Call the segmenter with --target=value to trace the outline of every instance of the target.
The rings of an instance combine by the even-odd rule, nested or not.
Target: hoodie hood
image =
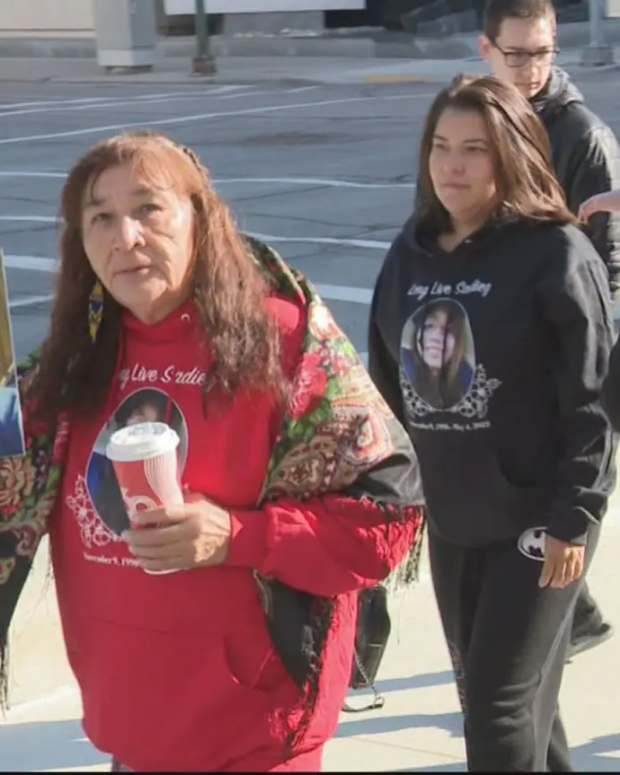
[[[478,230],[470,235],[452,251],[446,252],[439,246],[436,233],[422,223],[417,211],[413,213],[403,227],[399,239],[403,241],[407,249],[416,255],[430,257],[444,257],[451,258],[460,257],[477,252],[490,239],[494,238],[499,228],[518,221],[518,217],[503,208],[494,215]]]
[[[575,103],[583,103],[584,99],[582,94],[579,90],[572,82],[568,74],[562,69],[554,67],[547,83],[543,90],[530,101],[537,113],[544,121],[548,121],[550,116],[561,110],[570,104]]]

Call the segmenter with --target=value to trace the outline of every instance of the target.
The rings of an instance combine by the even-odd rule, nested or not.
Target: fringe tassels
[[[9,679],[8,648],[8,641],[0,642],[0,709],[4,715],[8,709],[8,687]]]
[[[394,591],[402,587],[419,581],[420,565],[423,547],[427,519],[423,518],[418,529],[413,543],[407,555],[398,567],[390,575],[385,583],[389,590]]]

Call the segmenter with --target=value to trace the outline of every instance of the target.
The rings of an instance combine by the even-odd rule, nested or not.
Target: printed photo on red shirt
[[[88,492],[100,519],[115,533],[119,535],[130,526],[126,507],[112,462],[106,455],[106,448],[114,431],[139,423],[150,422],[166,423],[176,432],[180,441],[177,449],[179,473],[183,471],[187,459],[188,441],[187,423],[178,405],[162,390],[150,388],[138,390],[125,398],[115,410],[98,435],[88,463],[86,478]]]

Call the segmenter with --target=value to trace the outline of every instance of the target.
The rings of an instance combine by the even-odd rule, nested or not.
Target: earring
[[[89,295],[88,310],[89,333],[92,343],[95,344],[99,328],[101,324],[103,312],[103,288],[97,279]]]

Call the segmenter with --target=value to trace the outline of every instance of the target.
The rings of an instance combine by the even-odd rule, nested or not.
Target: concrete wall
[[[366,0],[206,0],[205,5],[209,13],[247,13],[280,12],[314,11],[335,10],[357,10],[366,8]],[[195,10],[195,0],[164,0],[164,8],[167,14],[192,14]]]
[[[10,2],[6,0],[0,2],[0,33],[4,36],[34,36],[67,37],[90,36],[94,34],[94,19],[93,0],[23,0],[19,2]]]
[[[613,18],[620,18],[620,0],[605,0],[605,16]]]

